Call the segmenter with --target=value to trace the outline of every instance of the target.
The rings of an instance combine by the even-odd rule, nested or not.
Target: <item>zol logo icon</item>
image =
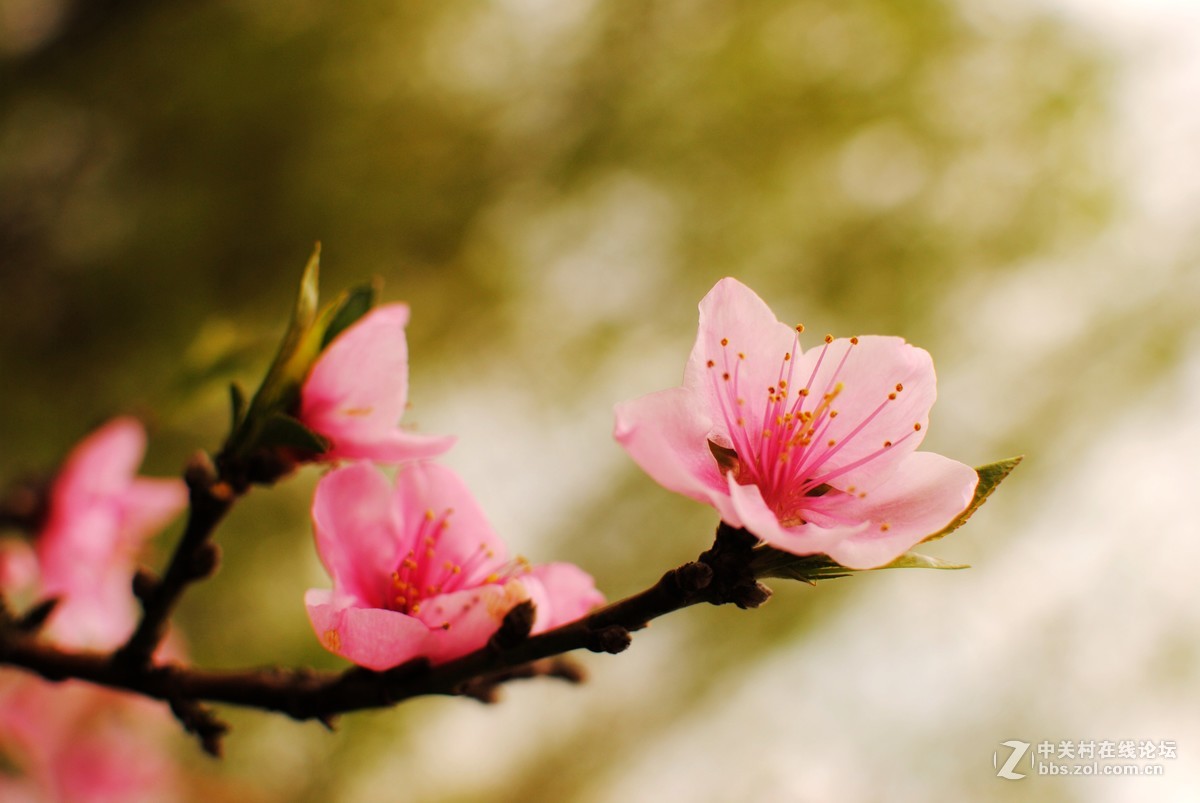
[[[1001,743],[1001,746],[1011,748],[1011,753],[1001,767],[999,761],[999,750],[993,753],[993,766],[998,769],[997,776],[1005,779],[1016,780],[1024,778],[1025,773],[1014,772],[1015,767],[1030,747],[1030,743],[1017,740],[1011,740]]]

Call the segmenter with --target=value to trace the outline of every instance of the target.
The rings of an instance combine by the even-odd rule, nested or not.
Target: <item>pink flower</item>
[[[180,778],[162,745],[175,726],[162,704],[73,681],[55,684],[15,671],[0,672],[0,764],[0,800],[27,803],[163,803],[180,799]]]
[[[578,618],[604,601],[588,575],[573,565],[560,563],[531,567],[521,561],[505,562],[505,549],[460,478],[446,467],[429,463],[412,464],[398,473],[394,487],[374,466],[359,462],[329,473],[319,483],[312,508],[318,554],[333,580],[333,590],[309,589],[304,600],[314,629],[326,649],[374,671],[390,668],[422,655],[439,664],[481,648],[515,605],[528,598],[536,605],[535,633]]]
[[[407,304],[391,304],[376,308],[336,337],[325,349],[313,365],[302,387],[299,418],[307,427],[332,441],[331,448],[321,458],[329,460],[362,458],[388,463],[395,463],[438,455],[450,448],[456,440],[451,436],[424,436],[401,430],[396,426],[406,407],[408,391],[408,355],[405,331],[409,316]]]
[[[617,405],[614,436],[649,475],[666,488],[713,505],[728,524],[746,529],[773,547],[800,555],[823,553],[851,569],[883,566],[950,522],[970,502],[978,477],[972,468],[934,453],[915,451],[924,435],[936,393],[934,368],[928,353],[895,337],[869,336],[845,339],[826,338],[822,347],[801,354],[797,328],[780,323],[757,294],[732,278],[722,279],[701,302],[698,335],[685,370],[683,385]]]
[[[61,598],[46,628],[51,637],[65,646],[105,649],[117,646],[128,637],[136,622],[137,606],[130,590],[136,557],[145,540],[174,518],[187,503],[186,489],[181,480],[143,478],[135,475],[145,450],[146,436],[139,422],[129,417],[114,419],[79,443],[68,456],[51,488],[49,512],[45,526],[36,538],[40,598]]]

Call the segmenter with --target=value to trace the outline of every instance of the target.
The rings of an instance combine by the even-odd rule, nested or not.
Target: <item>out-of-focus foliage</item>
[[[140,411],[155,429],[151,468],[170,471],[194,447],[219,445],[228,380],[255,381],[283,327],[295,283],[314,240],[323,241],[322,284],[329,293],[376,273],[385,277],[384,298],[410,301],[415,419],[465,434],[459,452],[556,489],[545,510],[510,519],[542,539],[532,559],[578,559],[613,596],[633,591],[702,549],[714,523],[706,512],[658,491],[605,447],[610,405],[620,397],[673,384],[694,327],[695,303],[720,275],[737,274],[782,313],[802,310],[811,328],[901,334],[933,350],[956,343],[942,315],[956,287],[1001,276],[1021,260],[1074,245],[1105,223],[1114,204],[1104,154],[1106,65],[1089,43],[1050,17],[973,0],[681,2],[274,2],[0,2],[0,343],[6,415],[0,469],[6,477],[44,463],[113,411]],[[833,584],[752,615],[722,610],[676,615],[653,631],[679,648],[654,705],[588,702],[587,717],[523,748],[486,796],[491,800],[579,800],[598,772],[608,776],[694,700],[733,682],[758,653],[806,627],[853,592]],[[252,494],[220,532],[227,561],[219,577],[192,593],[181,614],[198,662],[223,666],[272,661],[336,664],[312,640],[299,598],[309,584],[320,584],[303,519],[311,475],[269,494]],[[360,800],[414,744],[423,722],[462,702],[422,701],[397,711],[349,718],[339,737],[250,714],[238,717],[225,771],[237,777],[273,767],[263,799]],[[1011,452],[1003,429],[987,433],[1000,452],[939,449],[974,464]],[[509,704],[537,711],[539,693],[567,709],[582,692],[547,690]],[[437,778],[407,779],[418,799],[437,799]],[[471,787],[451,787],[445,799],[476,799]],[[549,432],[568,446],[548,452]],[[489,749],[466,737],[466,752]]]

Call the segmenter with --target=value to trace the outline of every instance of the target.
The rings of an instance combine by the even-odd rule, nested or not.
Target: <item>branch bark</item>
[[[199,703],[223,703],[282,713],[299,720],[316,719],[328,722],[338,714],[364,709],[387,707],[423,695],[467,695],[484,699],[479,690],[490,690],[506,680],[540,675],[571,676],[559,662],[537,666],[537,662],[579,649],[612,653],[623,651],[631,641],[631,633],[643,628],[653,619],[696,604],[734,604],[744,608],[756,607],[767,600],[770,592],[756,581],[751,566],[754,536],[722,524],[712,547],[693,561],[666,572],[658,582],[641,592],[597,610],[586,617],[534,636],[500,638],[505,626],[487,646],[458,659],[434,667],[420,659],[380,673],[356,667],[340,672],[272,667],[218,671],[173,664],[153,664],[140,660],[147,645],[156,645],[158,629],[184,585],[173,581],[187,575],[170,569],[149,603],[143,625],[125,646],[111,654],[66,651],[12,626],[0,630],[0,662],[34,672],[51,681],[77,679],[165,701],[177,712],[207,712]],[[219,753],[220,722],[206,714],[179,718],[193,722],[208,752]],[[220,504],[206,515],[223,514]],[[529,616],[518,607],[513,616]]]

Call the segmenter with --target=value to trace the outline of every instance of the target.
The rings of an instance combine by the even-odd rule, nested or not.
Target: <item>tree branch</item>
[[[712,547],[697,559],[665,573],[657,583],[641,592],[597,610],[587,616],[544,633],[528,636],[529,605],[515,607],[488,645],[461,658],[432,667],[423,658],[380,673],[356,667],[340,672],[276,668],[214,671],[174,664],[153,665],[137,658],[157,644],[158,629],[190,575],[184,570],[169,571],[148,602],[143,624],[125,646],[111,654],[66,651],[41,640],[10,625],[0,630],[0,662],[29,670],[51,681],[78,679],[168,702],[187,728],[199,734],[207,751],[217,754],[223,726],[200,702],[223,703],[282,713],[299,720],[318,719],[327,723],[336,715],[357,710],[386,707],[423,695],[464,695],[490,701],[498,684],[521,677],[552,676],[578,679],[577,671],[561,661],[545,661],[577,649],[615,653],[628,647],[632,634],[663,614],[701,603],[758,607],[771,593],[756,581],[751,566],[755,537],[722,524]],[[190,521],[183,541],[199,540],[205,521],[216,522],[231,500]],[[177,550],[172,569],[190,548]]]
[[[141,572],[135,577],[134,592],[142,603],[143,614],[134,632],[112,657],[112,662],[129,671],[150,665],[151,657],[164,637],[169,619],[178,601],[188,585],[211,575],[216,570],[219,560],[219,550],[209,539],[217,525],[226,514],[241,493],[234,486],[220,478],[205,454],[199,453],[190,461],[183,475],[189,491],[189,514],[184,533],[176,547],[163,577],[157,580],[147,572]]]

